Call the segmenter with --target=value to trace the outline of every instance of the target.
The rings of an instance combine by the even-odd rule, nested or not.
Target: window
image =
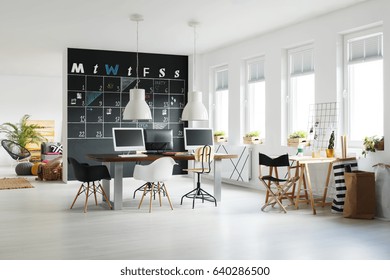
[[[288,112],[288,134],[300,130],[307,131],[308,127],[310,105],[315,103],[315,85],[314,62],[313,46],[305,46],[298,48],[292,49],[288,51],[288,94],[287,98],[288,106],[287,104]]]
[[[216,88],[215,86],[214,103],[215,107],[214,108],[214,131],[221,130],[225,132],[228,136],[228,128],[229,110],[228,112],[229,106],[228,81],[228,69],[218,69],[215,73],[215,82]]]
[[[247,68],[246,102],[246,132],[256,131],[260,131],[260,137],[265,139],[265,88],[264,65],[264,58],[258,58],[253,60],[247,61]]]
[[[383,136],[384,123],[383,104],[383,34],[378,30],[368,30],[364,32],[356,33],[345,36],[344,44],[346,56],[345,65],[344,69],[345,73],[345,92],[344,96],[345,122],[346,131],[349,137],[350,145],[356,147],[360,146],[365,136]]]

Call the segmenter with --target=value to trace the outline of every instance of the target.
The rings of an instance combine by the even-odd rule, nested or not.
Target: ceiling
[[[198,0],[33,0],[15,0],[11,1],[1,0],[0,7],[0,75],[62,76],[62,56],[67,47],[129,51],[136,51],[136,23],[130,20],[131,14],[141,14],[145,20],[139,23],[139,51],[151,53],[183,54],[187,55],[193,53],[193,29],[187,25],[189,21],[197,21],[201,24],[197,28],[197,52],[201,53],[216,49],[280,28],[368,0]]]

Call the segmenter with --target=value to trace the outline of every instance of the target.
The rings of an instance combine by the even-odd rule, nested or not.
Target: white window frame
[[[253,58],[252,58],[245,61],[245,70],[246,68],[245,75],[245,133],[249,132],[252,130],[250,125],[252,117],[250,113],[249,106],[249,104],[253,102],[252,101],[249,95],[249,85],[252,83],[260,82],[264,82],[265,84],[265,56],[261,56]],[[259,73],[258,76],[259,76],[257,81],[250,81],[250,65],[251,65],[255,63],[261,63],[263,67],[263,73]],[[266,135],[266,127],[265,125],[264,130],[265,131],[260,131],[260,138],[264,139]],[[264,114],[263,116],[265,121],[266,117],[266,108],[264,108]]]
[[[286,123],[287,121],[287,135],[292,134],[293,121],[294,117],[293,116],[295,108],[294,101],[292,94],[292,90],[291,79],[296,75],[292,75],[291,67],[293,66],[292,60],[291,62],[293,54],[302,53],[307,51],[311,51],[312,55],[312,60],[310,69],[303,69],[303,66],[299,75],[315,74],[315,69],[314,48],[314,44],[307,44],[301,46],[292,48],[287,50],[287,92],[286,99],[287,107],[286,105],[287,111],[287,115],[286,113],[287,118]],[[314,102],[316,98],[315,95],[315,86],[314,89]]]
[[[343,80],[344,88],[342,97],[343,105],[343,119],[344,133],[348,136],[351,134],[351,127],[350,123],[351,121],[350,116],[351,108],[351,104],[349,92],[349,72],[348,74],[349,58],[348,41],[355,39],[357,40],[371,37],[377,35],[382,34],[382,45],[383,43],[383,27],[375,27],[371,28],[349,33],[344,35],[343,42]],[[351,137],[347,137],[348,141],[348,146],[352,148],[360,148],[363,144],[363,139],[358,141],[354,141],[349,139]],[[362,61],[371,61],[373,58],[369,58]],[[383,59],[383,45],[382,47],[382,61]],[[384,135],[376,135],[380,137]],[[366,136],[371,136],[370,134]]]

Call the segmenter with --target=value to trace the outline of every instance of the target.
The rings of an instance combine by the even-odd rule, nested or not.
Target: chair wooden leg
[[[93,187],[95,202],[96,207],[98,205],[97,201],[96,188],[95,182],[93,182]]]
[[[162,206],[161,191],[160,182],[157,182],[157,190],[159,197],[160,208]]]
[[[261,209],[262,211],[267,207],[265,206],[269,206],[274,199],[276,203],[281,207],[285,214],[286,212],[287,214],[287,211],[283,204],[282,204],[278,198],[278,195],[280,194],[276,194],[271,191],[270,190],[271,198]]]
[[[275,192],[272,191],[271,187],[268,186],[267,181],[266,183],[263,179],[262,182],[266,187],[270,194],[270,197],[266,203],[262,206],[261,210],[264,211],[264,209],[268,206],[272,206],[272,207],[277,203],[286,214],[287,212],[287,211],[283,204],[281,202],[279,198],[280,197],[282,197],[285,193],[287,191],[283,191],[285,192],[279,190]],[[289,188],[286,189],[289,190]],[[274,201],[276,202],[273,202]]]
[[[154,187],[154,183],[149,184],[151,185],[150,196],[149,211],[150,214],[151,212],[152,206],[153,192]]]
[[[139,210],[143,202],[144,198],[146,194],[146,192],[149,186],[147,183],[144,187],[144,190],[138,207]]]
[[[70,208],[71,209],[72,209],[76,201],[79,196],[83,191],[82,191],[84,186],[82,183],[75,198],[74,199],[74,200]]]
[[[170,199],[169,194],[165,185],[165,183],[162,183],[162,186],[167,198],[170,205],[171,210],[173,210],[173,207]]]
[[[87,207],[89,194],[90,185],[89,187],[89,181],[87,184],[86,198],[84,208],[84,213],[88,212],[87,211]]]
[[[105,200],[107,203],[110,209],[112,209],[112,206],[103,188],[100,183],[100,181],[98,186],[100,189],[104,198],[105,198]]]

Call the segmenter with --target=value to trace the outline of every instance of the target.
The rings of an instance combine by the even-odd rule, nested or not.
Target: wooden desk
[[[295,195],[295,208],[298,209],[299,203],[306,202],[310,202],[312,210],[314,215],[316,215],[316,211],[315,206],[320,204],[323,208],[326,204],[326,200],[327,190],[329,185],[333,163],[338,158],[327,158],[325,157],[313,158],[309,156],[297,157],[299,156],[291,156],[290,159],[291,161],[296,162],[297,166],[299,166],[299,176],[298,189]],[[314,199],[312,190],[312,186],[309,169],[309,165],[314,164],[319,164],[321,163],[328,163],[328,168],[323,196],[318,199]],[[307,196],[302,200],[300,195],[302,188],[302,184],[308,192]]]
[[[326,203],[326,199],[327,191],[329,186],[333,165],[334,163],[339,162],[347,161],[356,160],[356,158],[327,158],[325,157],[313,158],[309,156],[300,157],[296,156],[291,156],[290,159],[291,161],[296,162],[297,166],[299,166],[299,179],[298,188],[297,192],[295,196],[295,208],[297,209],[300,202],[310,202],[314,216],[316,213],[315,205],[319,205],[322,207],[331,203]],[[317,199],[314,199],[312,191],[312,187],[309,169],[308,166],[311,164],[318,164],[320,163],[328,163],[328,168],[323,196]],[[306,199],[301,200],[300,193],[303,184],[308,191],[308,197],[305,197]]]
[[[112,163],[114,166],[114,199],[112,203],[114,210],[118,210],[122,209],[123,203],[123,162],[130,162],[153,161],[164,155],[148,155],[145,157],[120,157],[115,154],[88,154],[87,157],[93,160],[100,162],[108,167],[109,171]],[[226,159],[237,158],[237,155],[227,154],[215,154],[213,163],[214,165],[214,196],[217,201],[221,201],[221,160]],[[194,155],[182,154],[177,153],[173,155],[167,155],[176,160],[185,160],[187,161],[194,160]],[[108,197],[111,202],[110,195],[110,181],[106,180],[103,180],[103,187]]]

